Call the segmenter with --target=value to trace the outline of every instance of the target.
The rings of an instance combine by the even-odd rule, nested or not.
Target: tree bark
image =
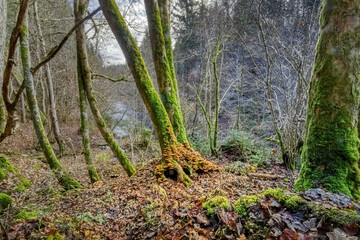
[[[0,90],[2,87],[3,80],[4,62],[4,58],[6,42],[6,37],[7,9],[7,0],[0,0],[0,23],[1,21],[0,28]],[[2,94],[0,94],[0,136],[4,131],[6,123],[6,110]]]
[[[157,92],[149,75],[142,57],[135,40],[131,34],[114,0],[99,0],[104,15],[122,50],[141,96],[151,118],[153,124],[157,133],[162,152],[162,160],[161,165],[158,165],[154,173],[160,177],[171,176],[176,177],[178,181],[182,182],[187,185],[192,182],[188,175],[195,171],[208,171],[217,169],[217,166],[205,160],[187,144],[183,144],[176,139],[170,119],[158,93]]]
[[[324,0],[320,22],[320,34],[317,46],[312,78],[311,80],[307,116],[307,133],[303,150],[301,172],[295,186],[297,191],[301,191],[316,187],[322,187],[329,191],[346,194],[360,200],[360,173],[358,164],[359,158],[359,141],[357,133],[357,129],[359,98],[360,55],[358,54],[360,47],[360,17],[357,13],[360,9],[360,0],[348,1]]]
[[[86,39],[84,28],[80,28],[82,29],[77,29],[76,33],[77,53],[78,65],[79,71],[78,69],[79,76],[83,78],[83,83],[84,83],[88,101],[93,115],[95,119],[97,126],[103,137],[111,149],[113,153],[129,176],[133,175],[137,172],[135,168],[125,154],[121,149],[117,143],[113,135],[108,127],[99,110],[96,99],[93,93],[92,83],[91,69],[88,62]]]
[[[66,148],[66,144],[61,135],[58,119],[56,109],[56,102],[55,97],[52,77],[49,63],[45,63],[45,78],[47,83],[48,97],[49,101],[50,119],[52,128],[54,135],[55,138],[59,147],[60,155],[62,155],[66,152],[67,146]],[[37,1],[35,0],[33,4],[34,8],[34,17],[40,43],[40,53],[42,58],[47,56],[46,55],[46,49],[45,42],[43,37],[42,30],[39,20],[38,12]]]
[[[101,180],[94,165],[93,162],[90,145],[90,140],[89,125],[87,111],[86,92],[85,90],[84,77],[82,72],[80,58],[78,58],[78,67],[77,65],[78,72],[78,76],[79,102],[81,122],[81,127],[83,150],[85,160],[88,170],[88,172],[91,183],[96,182]],[[79,21],[85,16],[88,3],[88,0],[74,0],[74,8],[75,22]],[[85,32],[83,24],[76,31],[76,35],[77,43],[81,45],[83,40],[83,33]]]
[[[173,62],[170,29],[170,22],[167,10],[167,1],[163,0],[159,1],[155,0],[144,1],[147,14],[150,38],[151,42],[153,58],[159,89],[160,96],[172,124],[174,133],[179,143],[188,144],[188,142],[182,116],[181,108],[179,103],[176,77]]]
[[[29,0],[21,0],[19,6],[19,10],[15,26],[11,34],[8,49],[7,62],[6,60],[5,68],[3,73],[2,86],[2,93],[3,101],[5,105],[7,113],[7,117],[6,124],[4,131],[0,134],[0,141],[1,143],[4,139],[12,134],[12,131],[16,124],[16,106],[20,98],[21,94],[24,89],[24,85],[21,86],[16,93],[15,99],[11,103],[9,96],[10,96],[9,92],[10,78],[13,67],[15,63],[15,57],[16,47],[20,34],[22,25],[24,20],[28,5]]]
[[[30,58],[27,22],[25,21],[22,28],[20,36],[20,45],[22,65],[23,67],[24,83],[26,94],[31,116],[36,134],[47,161],[51,169],[54,173],[60,184],[66,189],[82,188],[78,182],[71,178],[67,171],[63,168],[58,160],[46,135],[42,122],[36,98],[36,93],[34,87],[33,78],[30,68],[31,70]]]

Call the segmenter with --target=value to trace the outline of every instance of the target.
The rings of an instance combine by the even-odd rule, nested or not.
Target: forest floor
[[[221,235],[219,225],[219,219],[208,217],[202,208],[202,202],[215,196],[226,196],[233,204],[240,196],[258,194],[269,188],[280,188],[292,191],[297,172],[287,171],[282,165],[273,161],[265,167],[248,166],[250,172],[241,176],[227,172],[223,169],[232,162],[229,158],[215,159],[210,159],[222,168],[216,172],[195,175],[191,186],[187,187],[172,180],[158,181],[153,175],[153,171],[159,159],[155,159],[140,163],[135,161],[138,166],[138,173],[129,179],[118,163],[111,158],[112,154],[108,149],[101,148],[101,138],[95,131],[92,135],[94,146],[93,151],[95,164],[103,181],[90,185],[81,149],[81,136],[76,128],[68,128],[63,132],[70,149],[69,154],[61,158],[61,162],[75,179],[85,186],[83,190],[63,192],[44,160],[40,151],[36,151],[36,139],[32,133],[32,129],[28,126],[23,128],[0,145],[0,152],[7,157],[20,172],[25,177],[30,181],[31,187],[22,191],[15,191],[19,181],[15,175],[9,175],[0,185],[0,191],[11,195],[14,201],[12,205],[1,217],[2,229],[0,233],[5,239],[4,228],[8,239],[188,239],[211,239]],[[223,239],[247,239],[243,234],[227,236],[223,234]],[[231,213],[227,218],[231,220]]]

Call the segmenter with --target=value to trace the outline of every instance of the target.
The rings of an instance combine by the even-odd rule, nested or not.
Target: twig
[[[5,227],[4,227],[2,222],[0,220],[0,226],[2,230],[3,234],[2,234],[5,239],[5,240],[9,240]]]
[[[96,74],[92,74],[92,78],[99,77],[99,78],[103,78],[109,80],[113,82],[118,82],[123,81],[128,82],[128,79],[124,76],[119,77],[121,78],[116,79],[106,76],[102,74],[100,74],[94,73]]]

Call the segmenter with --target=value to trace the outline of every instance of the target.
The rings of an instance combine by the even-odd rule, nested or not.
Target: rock
[[[329,237],[329,240],[357,240],[358,238],[354,236],[348,236],[345,232],[338,228],[335,228],[333,232],[329,232],[325,234]]]
[[[308,220],[303,222],[304,226],[308,228],[308,229],[312,229],[316,228],[316,224],[317,220],[316,218],[312,218]]]

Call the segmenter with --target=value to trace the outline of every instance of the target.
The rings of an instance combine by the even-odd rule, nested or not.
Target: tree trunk
[[[57,116],[56,108],[56,104],[53,84],[51,72],[49,63],[45,63],[45,77],[47,84],[48,93],[49,101],[50,119],[52,128],[54,135],[59,147],[60,155],[63,155],[66,151],[66,144],[61,135],[60,129]],[[40,48],[41,58],[46,57],[46,49],[45,42],[43,36],[38,14],[37,1],[35,0],[33,5],[34,7],[34,17],[40,43]]]
[[[145,4],[148,20],[149,31],[155,68],[159,89],[160,96],[172,124],[175,136],[180,143],[186,144],[188,143],[180,106],[178,96],[177,84],[173,62],[170,29],[170,22],[167,10],[167,0],[155,1],[157,0],[146,0]]]
[[[42,122],[35,94],[36,94],[34,87],[33,78],[31,71],[30,58],[28,35],[27,22],[25,21],[22,28],[20,36],[20,40],[21,58],[23,67],[23,71],[26,94],[31,116],[36,134],[47,161],[50,167],[54,173],[60,184],[66,189],[81,188],[81,185],[76,181],[71,178],[67,171],[63,168],[58,160],[46,135]]]
[[[78,63],[78,69],[79,77],[82,77],[90,107],[94,117],[99,130],[107,143],[111,149],[113,153],[129,176],[135,175],[136,170],[125,154],[121,149],[117,143],[113,135],[108,127],[99,110],[95,97],[93,93],[91,71],[88,61],[86,41],[86,37],[84,28],[76,30],[77,55]],[[83,7],[79,7],[80,10]]]
[[[1,21],[0,28],[0,89],[2,88],[4,65],[3,66],[4,60],[5,49],[6,43],[6,32],[7,12],[7,0],[0,0],[0,23]],[[6,110],[2,95],[1,93],[0,96],[0,136],[4,131],[6,123]]]
[[[8,49],[7,59],[3,73],[2,84],[2,93],[3,101],[5,105],[7,113],[7,117],[5,129],[2,132],[0,136],[0,143],[7,137],[11,135],[16,124],[16,106],[20,98],[22,92],[24,88],[24,85],[21,86],[16,93],[15,98],[13,102],[10,101],[9,86],[11,82],[10,79],[12,69],[15,64],[15,55],[18,39],[20,35],[22,25],[24,20],[28,5],[29,0],[22,0],[19,4],[19,9],[15,26],[11,34],[9,42]]]
[[[303,150],[302,159],[303,164],[300,172],[300,176],[295,185],[297,191],[301,191],[316,187],[322,187],[332,192],[343,193],[358,199],[360,198],[360,173],[358,165],[359,155],[358,149],[359,141],[357,134],[357,129],[359,98],[360,55],[358,54],[360,47],[360,29],[359,0],[349,1],[324,0],[320,23],[320,34],[316,51],[316,55],[310,87],[309,100],[307,115],[307,133]]]
[[[79,61],[77,66],[78,72],[78,77],[79,100],[81,123],[81,129],[82,137],[83,151],[91,183],[95,182],[100,181],[100,178],[95,167],[93,163],[90,145],[90,140],[89,125],[87,111],[86,93],[85,90],[84,77],[82,73],[81,64]],[[78,22],[85,16],[88,3],[88,1],[84,0],[74,0],[74,9],[75,21]],[[81,36],[77,37],[84,32],[84,25],[81,25],[76,31],[77,40],[78,39],[82,40]]]
[[[187,185],[192,182],[188,175],[195,171],[208,171],[217,169],[217,166],[205,160],[187,144],[183,144],[176,139],[170,119],[157,91],[156,90],[146,68],[142,57],[135,40],[132,36],[114,0],[99,0],[104,15],[122,50],[141,96],[146,106],[158,136],[162,152],[162,163],[155,169],[155,174],[160,177],[170,176],[171,177],[176,177],[178,181],[182,182]]]

